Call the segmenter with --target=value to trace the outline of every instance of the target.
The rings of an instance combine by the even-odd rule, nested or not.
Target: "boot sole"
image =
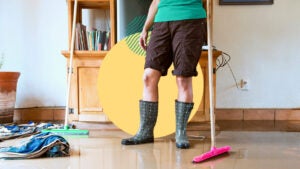
[[[179,144],[176,144],[176,147],[182,149],[189,149],[190,145],[186,144],[181,144],[183,145]]]
[[[153,143],[154,141],[154,139],[148,139],[144,140],[129,140],[131,141],[127,140],[122,140],[121,143],[123,145],[135,145],[140,144]]]

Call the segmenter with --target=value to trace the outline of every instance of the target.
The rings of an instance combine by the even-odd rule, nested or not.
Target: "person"
[[[178,95],[175,101],[176,125],[176,132],[175,136],[176,142],[176,147],[184,149],[190,146],[186,133],[186,128],[189,116],[193,108],[193,98],[192,77],[197,75],[196,67],[200,58],[202,47],[205,41],[206,21],[206,12],[203,7],[202,0],[153,0],[150,6],[144,26],[139,39],[140,46],[146,51],[146,55],[143,78],[143,93],[142,100],[139,101],[140,115],[140,123],[138,131],[133,137],[122,139],[121,144],[126,145],[133,145],[137,144],[150,143],[154,142],[154,136],[153,132],[157,118],[158,112],[158,97],[159,99],[158,87],[159,81],[162,76],[166,76],[168,70],[173,62],[174,68],[171,73],[176,77],[176,82],[178,90]],[[147,44],[148,34],[153,25],[149,44]]]

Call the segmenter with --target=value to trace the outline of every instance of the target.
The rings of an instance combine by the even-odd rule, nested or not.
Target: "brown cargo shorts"
[[[162,76],[166,76],[169,68],[173,62],[174,68],[172,74],[176,76],[182,76],[186,77],[197,76],[197,72],[196,67],[198,63],[201,53],[203,44],[206,40],[206,19],[194,19],[192,20],[173,21],[167,22],[158,22],[154,23],[149,44],[148,45],[146,55],[146,60],[144,68],[151,68],[157,70],[161,72]]]

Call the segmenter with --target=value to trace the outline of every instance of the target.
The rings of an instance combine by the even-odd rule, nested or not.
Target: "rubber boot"
[[[122,139],[121,144],[126,145],[133,145],[137,144],[150,143],[154,142],[154,132],[153,134],[154,127],[156,123],[158,111],[158,102],[152,102],[140,100],[139,104],[140,108],[140,124],[139,129],[136,135],[130,138],[124,139]]]
[[[190,103],[180,102],[176,100],[175,102],[176,112],[176,134],[175,138],[176,140],[176,144],[177,148],[178,148],[186,149],[190,147],[186,132],[187,123],[190,115],[191,111],[193,108],[194,103]]]

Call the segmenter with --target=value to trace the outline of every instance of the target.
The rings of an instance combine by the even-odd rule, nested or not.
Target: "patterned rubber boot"
[[[176,140],[176,144],[177,148],[186,149],[190,147],[189,142],[186,134],[186,130],[188,119],[193,108],[194,103],[190,103],[180,102],[176,100],[175,102],[176,112],[176,134],[175,138]]]
[[[152,102],[140,100],[139,104],[140,108],[140,124],[139,129],[136,135],[130,138],[124,139],[122,139],[121,144],[126,145],[134,145],[139,144],[150,143],[154,142],[154,132],[153,134],[154,127],[156,123],[158,111],[158,102]]]

